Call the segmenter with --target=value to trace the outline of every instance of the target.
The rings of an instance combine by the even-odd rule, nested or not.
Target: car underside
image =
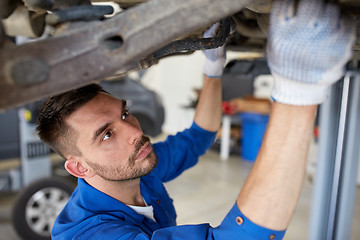
[[[2,0],[0,8],[0,67],[0,109],[3,110],[18,106],[94,82],[120,78],[131,71],[148,68],[164,57],[182,54],[190,54],[195,51],[217,47],[226,43],[227,49],[239,51],[251,51],[264,52],[271,8],[271,0],[181,0],[118,0],[112,1],[68,0]],[[339,0],[334,2],[339,3],[343,10],[358,22],[360,1]],[[220,29],[214,38],[202,38],[203,32],[216,21],[221,21]],[[15,44],[18,36],[26,36],[32,39],[23,44]],[[354,60],[358,60],[359,41],[354,45]],[[121,10],[114,14],[114,6],[119,6]]]

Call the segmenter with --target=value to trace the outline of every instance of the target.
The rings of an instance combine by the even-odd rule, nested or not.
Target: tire
[[[136,112],[132,113],[132,114],[138,121],[145,135],[147,135],[152,136],[152,137],[157,135],[157,128],[153,121],[150,118],[150,117],[142,113]]]
[[[29,185],[20,192],[13,205],[12,218],[12,222],[15,229],[19,236],[27,240],[47,240],[51,239],[51,230],[57,216],[66,204],[71,194],[74,189],[74,185],[66,180],[57,178],[46,178],[37,181]]]

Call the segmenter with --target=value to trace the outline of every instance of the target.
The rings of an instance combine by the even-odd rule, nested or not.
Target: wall
[[[193,54],[185,56],[175,56],[163,59],[158,64],[151,67],[142,78],[142,83],[146,86],[155,91],[161,96],[165,109],[165,122],[163,126],[163,131],[169,133],[174,133],[186,127],[187,127],[184,118],[184,106],[188,106],[191,102],[191,100],[196,98],[196,93],[192,90],[195,88],[201,88],[202,84],[202,67],[204,63],[204,57],[202,53],[198,51]],[[192,114],[190,113],[190,118],[192,118]]]
[[[192,100],[196,99],[196,93],[192,90],[196,88],[201,88],[203,80],[203,75],[202,71],[205,59],[202,51],[197,51],[190,55],[169,57],[162,60],[157,64],[148,69],[141,81],[144,85],[157,92],[161,96],[165,109],[165,122],[163,126],[163,131],[167,133],[174,133],[187,127],[191,124],[193,117],[193,111],[186,110],[183,106],[188,106]],[[227,51],[227,61],[237,58],[252,57],[258,57],[260,54],[254,54],[234,52]]]

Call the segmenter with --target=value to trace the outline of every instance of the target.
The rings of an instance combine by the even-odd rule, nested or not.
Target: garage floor
[[[221,221],[227,212],[232,206],[247,175],[252,166],[252,162],[243,161],[238,155],[232,155],[228,161],[224,162],[220,161],[218,152],[210,150],[206,155],[201,158],[199,164],[187,171],[179,178],[171,182],[166,184],[168,190],[174,201],[178,214],[178,224],[185,224],[209,222],[213,226],[217,226]],[[312,189],[312,182],[307,178],[304,183],[303,189],[297,210],[284,239],[299,240],[307,239]],[[6,196],[0,195],[0,240],[19,240],[11,225],[10,214],[11,203],[14,197],[13,195]],[[351,240],[360,239],[360,229],[354,226],[360,226],[360,189],[358,189],[353,223]]]
[[[186,172],[179,178],[167,184],[168,190],[173,197],[178,214],[178,224],[194,223],[209,222],[213,226],[220,224],[222,219],[233,204],[246,177],[252,166],[252,162],[244,161],[238,156],[231,156],[227,162],[221,162],[217,152],[210,151],[201,159],[199,164],[192,169]],[[286,234],[284,239],[295,240],[301,240],[308,239],[308,234],[312,189],[312,183],[309,177],[304,182],[300,199],[294,216]],[[351,240],[356,240],[360,239],[360,229],[357,227],[360,226],[360,188],[358,188],[353,223]]]

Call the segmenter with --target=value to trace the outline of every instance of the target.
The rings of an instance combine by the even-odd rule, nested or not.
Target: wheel
[[[57,216],[66,204],[74,188],[75,185],[63,179],[51,178],[46,178],[37,181],[31,184],[22,190],[15,201],[13,207],[12,215],[13,225],[16,231],[23,239],[30,240],[47,240],[51,239],[51,230]]]
[[[136,112],[131,114],[138,120],[142,129],[144,133],[145,134],[151,136],[155,136],[156,134],[155,135],[156,128],[153,122],[150,118],[150,117],[142,113]]]

